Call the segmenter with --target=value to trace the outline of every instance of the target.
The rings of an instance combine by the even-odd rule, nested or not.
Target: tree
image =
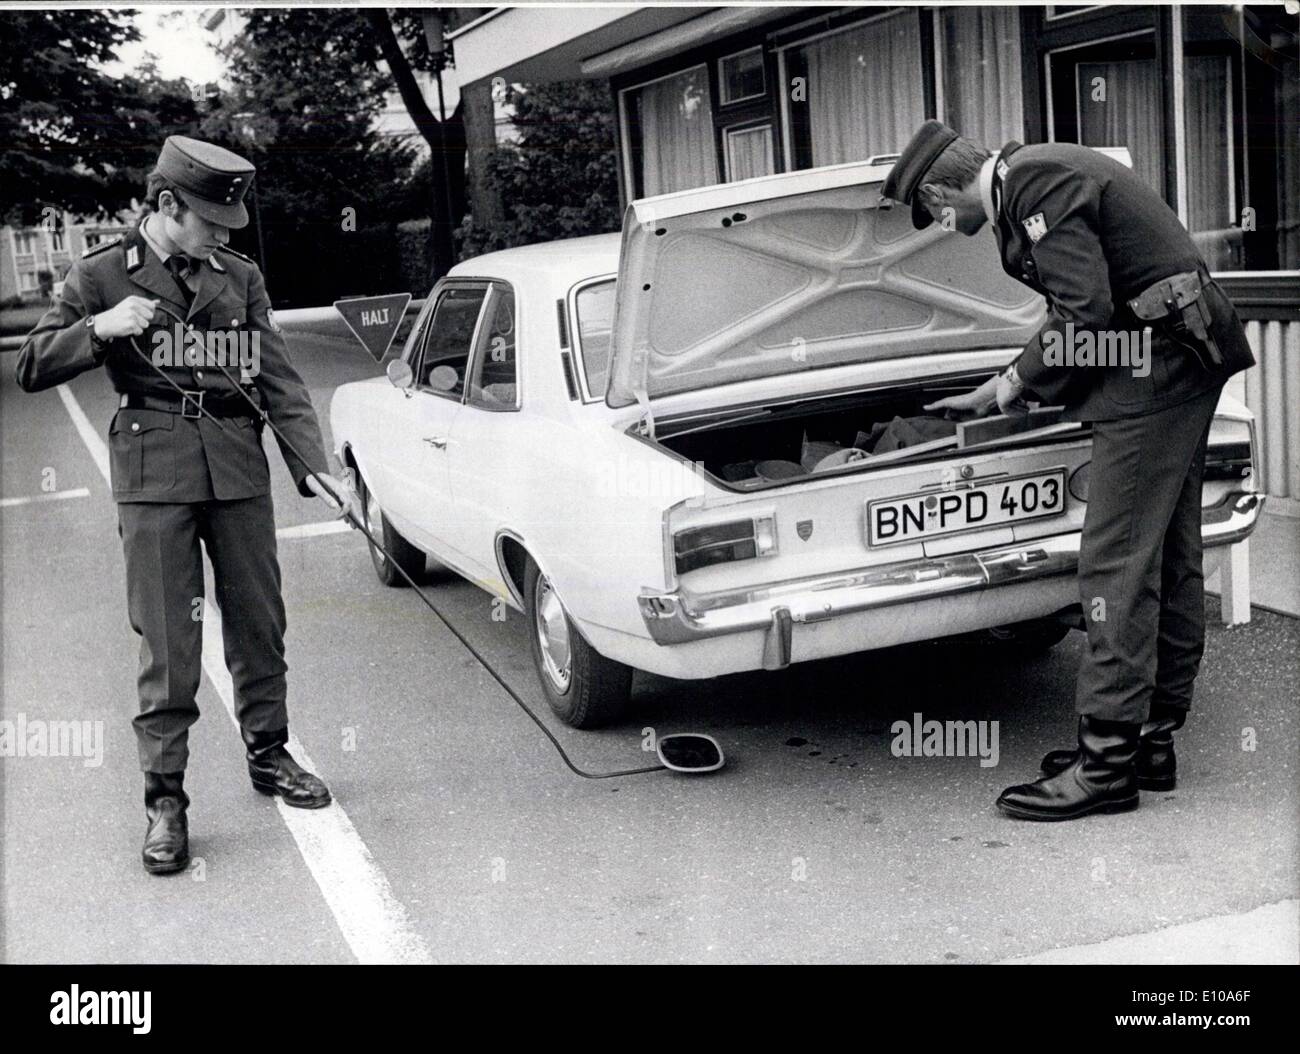
[[[154,162],[160,141],[171,132],[192,125],[196,112],[183,83],[164,81],[151,65],[123,78],[108,75],[102,68],[115,59],[117,47],[139,39],[131,11],[79,9],[0,12],[0,30],[6,43],[0,51],[0,215],[25,224],[36,223],[47,206],[89,215],[116,212],[141,190],[144,172]]]
[[[380,135],[373,126],[393,82],[379,67],[379,55],[363,15],[352,9],[250,9],[245,27],[228,52],[232,90],[221,97],[202,123],[202,135],[250,157],[259,170],[254,189],[272,287],[278,301],[315,304],[345,293],[381,292],[396,281],[394,256],[385,245],[394,222],[409,215],[413,204],[408,188],[415,156],[409,145]],[[242,246],[256,254],[256,230],[242,231]]]
[[[518,142],[501,146],[489,163],[488,178],[506,204],[504,222],[488,225],[471,216],[459,231],[463,257],[502,248],[616,230],[620,223],[614,126],[604,85],[577,80],[509,90],[507,101],[513,105]]]

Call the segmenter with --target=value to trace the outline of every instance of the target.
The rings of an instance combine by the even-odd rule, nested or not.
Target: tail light
[[[754,558],[775,552],[777,548],[774,516],[764,516],[686,528],[674,533],[672,537],[676,573],[681,574],[710,565]]]

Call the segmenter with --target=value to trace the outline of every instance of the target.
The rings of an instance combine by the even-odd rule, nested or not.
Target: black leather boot
[[[254,788],[264,794],[281,796],[287,805],[302,808],[320,808],[331,804],[331,796],[323,781],[300,766],[283,745],[287,742],[287,728],[269,732],[241,732],[247,747],[248,769]]]
[[[1073,819],[1096,812],[1120,812],[1138,808],[1139,796],[1135,761],[1139,748],[1141,724],[1107,721],[1081,715],[1079,722],[1079,748],[1075,760],[1058,774],[1041,779],[1034,783],[1015,786],[1004,791],[995,803],[1003,812],[1020,819],[1055,821]]]
[[[183,772],[167,773],[145,772],[145,803],[148,822],[142,854],[143,867],[151,874],[165,874],[185,869],[189,860],[187,810],[190,801],[183,789]]]
[[[1172,791],[1176,785],[1176,758],[1173,743],[1173,732],[1183,727],[1187,714],[1187,710],[1155,702],[1152,706],[1149,720],[1142,725],[1140,745],[1136,761],[1138,785],[1142,790],[1159,791]],[[1046,754],[1041,763],[1041,770],[1048,776],[1055,775],[1071,765],[1079,753],[1077,748],[1055,750]]]

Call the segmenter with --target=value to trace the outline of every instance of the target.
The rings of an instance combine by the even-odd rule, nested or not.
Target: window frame
[[[718,96],[717,105],[719,109],[751,102],[756,99],[765,99],[769,96],[768,73],[768,58],[763,44],[759,43],[719,56],[716,60],[716,72],[718,87]],[[760,91],[743,96],[728,99],[723,97],[723,88],[726,83],[724,72],[724,63],[729,61],[758,51],[763,78],[763,85]]]
[[[722,152],[724,181],[729,182],[735,181],[731,175],[730,138],[733,134],[749,132],[765,128],[770,129],[770,157],[772,174],[779,172],[777,153],[777,137],[774,119],[770,117],[729,125],[722,129],[723,148]]]
[[[413,380],[408,390],[416,394],[423,393],[433,395],[448,401],[464,403],[470,374],[470,363],[481,334],[485,308],[489,300],[491,279],[458,277],[440,281],[431,292],[416,322],[403,353],[403,360],[412,368]],[[419,382],[419,373],[427,340],[419,341],[419,335],[431,326],[438,305],[448,292],[459,288],[483,288],[484,296],[476,318],[467,356],[465,377],[460,393],[440,392]],[[419,346],[417,354],[414,345],[418,340]]]
[[[580,321],[577,305],[577,298],[580,293],[593,286],[608,283],[616,289],[618,274],[614,272],[584,279],[572,286],[565,298],[569,319],[569,340],[577,367],[581,404],[604,402],[606,392],[593,393],[588,380],[587,365],[582,344]],[[613,331],[611,327],[611,362],[612,360]],[[608,389],[608,370],[605,382]]]
[[[704,58],[698,58],[680,67],[618,88],[617,93],[618,102],[619,136],[626,177],[625,192],[629,201],[644,198],[644,169],[635,163],[636,157],[633,147],[633,131],[641,132],[640,119],[633,120],[634,109],[627,102],[628,94],[653,84],[678,77],[696,70],[703,70],[709,92],[709,116],[711,127],[711,139],[714,144],[714,164],[721,172],[721,160],[718,156],[717,147],[719,129],[716,76],[718,66]]]
[[[919,36],[918,58],[921,66],[919,73],[924,112],[927,117],[935,114],[935,65],[939,59],[932,19],[924,8],[895,5],[888,7],[863,9],[859,17],[838,17],[831,25],[827,15],[800,24],[809,30],[805,35],[793,35],[800,27],[795,25],[769,35],[769,46],[777,64],[779,92],[779,102],[774,119],[774,151],[778,171],[791,172],[818,166],[810,164],[801,169],[797,164],[794,119],[788,87],[790,72],[789,52],[819,40],[860,29],[867,24],[904,14],[911,14],[917,21]]]
[[[467,361],[466,383],[463,390],[465,406],[491,413],[507,413],[518,412],[522,407],[521,337],[523,332],[520,313],[520,299],[511,283],[500,279],[487,279],[489,287],[477,321],[470,357]],[[512,297],[513,311],[515,395],[513,405],[492,405],[474,401],[471,397],[472,383],[486,353],[487,331],[486,323],[503,293]]]

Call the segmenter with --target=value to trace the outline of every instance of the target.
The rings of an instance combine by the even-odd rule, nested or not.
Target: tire
[[[1025,621],[991,629],[986,632],[986,639],[994,643],[1023,651],[1028,654],[1038,654],[1048,651],[1066,637],[1071,628],[1066,622],[1053,618],[1044,618]]]
[[[424,552],[406,540],[384,517],[377,501],[366,485],[361,473],[357,471],[357,489],[362,508],[362,517],[367,533],[367,541],[373,566],[380,583],[390,587],[399,587],[407,584],[406,580],[399,572],[398,567],[417,582],[424,574],[426,560]],[[394,557],[391,562],[370,540],[377,533],[384,547]]]
[[[524,594],[526,603],[528,631],[534,663],[543,691],[552,710],[565,724],[578,729],[591,729],[615,722],[623,713],[630,699],[633,670],[628,666],[602,656],[584,640],[563,608],[558,595],[530,558],[525,569]]]

